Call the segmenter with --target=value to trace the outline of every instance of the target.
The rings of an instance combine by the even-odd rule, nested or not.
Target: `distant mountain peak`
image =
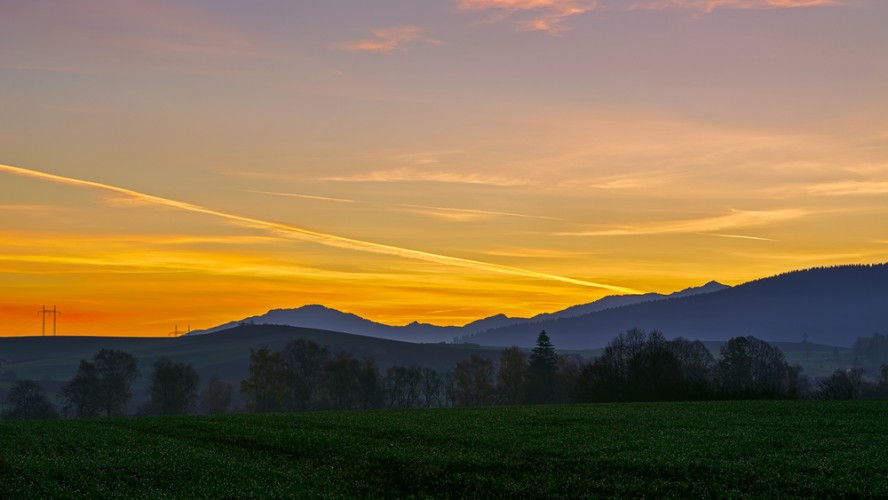
[[[678,298],[707,293],[711,293],[731,288],[731,286],[720,283],[714,280],[712,280],[699,287],[690,287],[665,296],[671,298]]]

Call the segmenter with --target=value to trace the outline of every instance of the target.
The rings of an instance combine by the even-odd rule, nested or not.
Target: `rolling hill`
[[[135,405],[144,398],[148,375],[154,362],[163,357],[179,362],[192,364],[204,383],[215,375],[236,385],[248,376],[250,350],[265,347],[279,350],[289,341],[299,338],[306,338],[330,347],[332,352],[348,351],[359,358],[372,357],[383,374],[388,367],[395,365],[414,365],[433,368],[442,373],[451,371],[456,363],[476,354],[486,357],[499,357],[499,350],[468,345],[436,344],[418,344],[366,337],[338,332],[286,326],[262,325],[244,325],[211,335],[170,338],[94,337],[9,337],[0,339],[0,381],[13,379],[2,374],[8,371],[14,372],[16,378],[37,380],[53,392],[75,375],[81,359],[89,359],[101,349],[116,349],[128,352],[137,357],[142,375],[134,387]]]
[[[590,303],[573,306],[557,312],[540,314],[531,318],[511,318],[502,314],[474,321],[463,326],[440,326],[416,322],[403,326],[394,326],[371,321],[360,316],[319,305],[310,305],[289,309],[273,309],[264,314],[229,322],[209,329],[192,331],[187,336],[196,336],[223,331],[242,325],[257,325],[264,324],[296,326],[336,331],[371,337],[421,343],[451,342],[455,339],[464,340],[480,332],[517,324],[576,316],[618,307],[652,301],[685,297],[728,289],[728,286],[712,281],[700,287],[694,287],[669,294],[649,293],[645,294],[608,296]]]
[[[557,348],[584,349],[602,347],[618,334],[630,328],[658,329],[671,338],[679,336],[694,339],[717,341],[740,335],[753,335],[768,341],[799,342],[806,333],[811,342],[849,347],[856,338],[888,330],[888,264],[818,268],[792,272],[709,293],[623,306],[577,316],[522,323],[485,331],[469,337],[470,342],[486,345],[507,345],[532,346],[539,331],[546,329]]]

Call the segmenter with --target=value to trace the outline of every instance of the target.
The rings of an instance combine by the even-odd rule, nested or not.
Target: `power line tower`
[[[57,317],[62,314],[57,310],[55,304],[51,310],[46,308],[45,304],[39,312],[38,310],[38,315],[42,315],[42,336],[45,336],[46,324],[46,315],[52,315],[52,335],[56,337],[56,331]]]
[[[176,337],[190,333],[191,329],[189,324],[186,331],[182,331],[178,330],[178,325],[175,325],[174,331],[169,333],[168,336],[172,337]]]

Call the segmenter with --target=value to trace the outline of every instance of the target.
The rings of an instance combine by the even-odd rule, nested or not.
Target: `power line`
[[[169,332],[168,336],[173,337],[177,337],[191,332],[190,324],[189,326],[188,324],[187,331],[182,331],[178,330],[178,325],[175,325],[174,331],[173,332]]]
[[[47,309],[45,304],[42,309],[36,313],[42,316],[42,336],[45,336],[46,322],[46,315],[51,313],[53,322],[52,326],[53,328],[53,336],[56,336],[56,329],[57,317],[61,315],[61,312],[57,311],[55,304],[51,310]]]

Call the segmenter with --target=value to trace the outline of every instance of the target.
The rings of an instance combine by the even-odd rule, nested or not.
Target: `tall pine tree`
[[[557,370],[557,355],[550,339],[544,329],[538,336],[536,344],[529,359],[529,378],[527,398],[528,402],[537,404],[550,403],[554,401],[554,393],[555,377]]]

